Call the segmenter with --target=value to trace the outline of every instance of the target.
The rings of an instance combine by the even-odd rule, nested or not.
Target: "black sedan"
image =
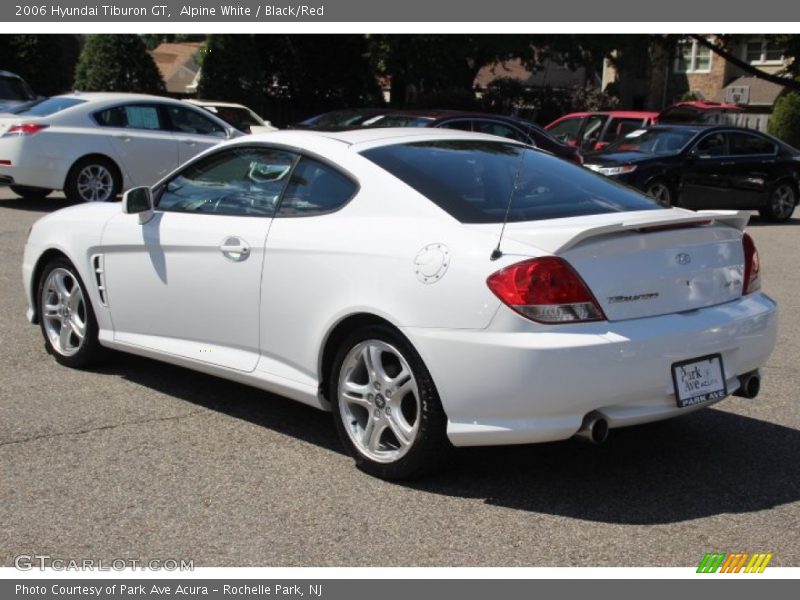
[[[313,117],[294,126],[298,128],[326,131],[338,131],[362,128],[391,127],[434,127],[486,133],[516,140],[547,151],[559,157],[581,164],[582,160],[580,153],[577,149],[559,141],[541,127],[523,119],[486,113],[463,111],[433,110],[395,110],[382,108],[336,110]]]
[[[800,179],[800,151],[772,137],[753,130],[726,126],[680,125],[662,125],[634,131],[597,153],[586,155],[584,159],[586,167],[644,191],[666,206],[674,205],[695,209],[717,208],[759,210],[762,216],[779,222],[790,219],[800,197],[798,186]]]

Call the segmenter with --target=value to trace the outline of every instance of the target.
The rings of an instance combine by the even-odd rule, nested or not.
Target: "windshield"
[[[605,148],[603,152],[637,152],[655,155],[664,155],[677,154],[693,139],[697,132],[693,130],[669,129],[638,129],[615,141]]]
[[[48,116],[71,107],[86,102],[86,100],[67,97],[51,97],[20,108],[12,111],[13,114],[33,116]]]
[[[323,128],[356,128],[361,126],[363,122],[373,117],[378,116],[373,112],[368,112],[352,110],[346,110],[344,111],[335,111],[319,115],[306,120],[299,124],[300,127]]]
[[[14,77],[4,77],[0,76],[0,99],[5,100],[23,101],[26,102],[35,99],[35,96],[27,84],[21,79]]]
[[[363,151],[363,155],[425,196],[462,223],[502,223],[513,192],[508,221],[517,222],[628,211],[658,209],[658,205],[648,198],[609,179],[541,152],[516,144],[478,140],[442,140],[384,146]]]

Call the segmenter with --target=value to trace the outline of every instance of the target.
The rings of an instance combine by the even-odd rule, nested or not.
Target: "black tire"
[[[658,178],[650,182],[649,182],[644,192],[662,206],[667,208],[676,205],[676,196],[673,188],[664,178]]]
[[[789,181],[779,181],[770,192],[770,197],[768,205],[766,207],[759,209],[759,213],[762,218],[775,222],[786,222],[791,218],[797,204],[798,197],[798,193],[797,189],[793,183]]]
[[[374,325],[359,329],[351,334],[341,346],[334,360],[329,377],[329,397],[332,404],[335,425],[340,440],[354,459],[358,468],[371,475],[382,479],[397,480],[417,478],[441,468],[451,456],[453,449],[446,435],[447,420],[433,381],[421,358],[408,341],[395,330],[387,326]],[[355,369],[343,370],[344,362],[350,354],[366,344],[384,344],[397,351],[407,363],[416,386],[417,394],[411,395],[411,404],[418,397],[418,408],[414,407],[414,420],[416,433],[401,457],[388,462],[375,460],[363,452],[351,438],[353,428],[357,427],[355,420],[346,426],[339,393],[340,387],[345,378],[354,377]],[[394,415],[407,412],[398,407],[410,397],[408,392],[405,397],[396,396],[392,399],[387,385],[385,405],[379,405],[379,393],[371,403],[370,410],[383,408],[385,419],[390,419],[388,407],[395,406]],[[383,437],[389,438],[393,437],[392,429],[385,425]],[[374,413],[364,409],[367,421],[373,418]],[[395,356],[388,352],[381,355],[393,360]],[[386,442],[386,447],[392,451],[391,442]],[[403,422],[409,423],[404,415]]]
[[[98,340],[98,326],[86,287],[72,264],[64,258],[55,258],[45,266],[37,283],[36,292],[37,310],[41,329],[47,351],[52,354],[58,363],[73,368],[84,368],[96,363],[102,354],[102,349]],[[59,343],[51,336],[56,328],[60,331],[65,326],[62,317],[48,318],[45,313],[45,296],[59,304],[57,291],[49,286],[48,282],[52,274],[57,271],[62,275],[68,273],[64,277],[67,290],[74,292],[77,285],[83,300],[81,305],[73,308],[75,315],[84,325],[83,338],[76,344],[77,348],[74,352],[68,352],[59,347]],[[70,341],[80,340],[70,324],[73,333],[69,335]],[[69,312],[64,318],[69,319]]]
[[[100,156],[90,156],[77,161],[70,170],[65,183],[64,191],[67,199],[72,202],[100,202],[113,201],[120,194],[122,183],[119,171],[115,163],[107,158]],[[96,187],[91,186],[96,183]]]
[[[21,186],[13,185],[9,186],[12,192],[18,196],[26,200],[41,200],[47,197],[53,190],[27,186]]]

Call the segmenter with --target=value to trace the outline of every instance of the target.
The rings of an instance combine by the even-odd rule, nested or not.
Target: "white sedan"
[[[105,201],[113,199],[123,190],[136,186],[151,185],[192,157],[224,140],[241,134],[222,120],[202,109],[168,98],[135,94],[107,93],[75,93],[44,99],[0,117],[0,185],[10,185],[13,192],[27,199],[43,198],[53,190],[63,190],[70,201]]]
[[[753,397],[759,392],[760,370],[776,343],[777,307],[760,289],[760,265],[753,241],[744,231],[747,214],[664,209],[638,193],[581,168],[512,141],[485,135],[443,130],[366,130],[337,133],[285,131],[242,138],[209,150],[150,188],[130,189],[121,204],[79,205],[47,215],[34,225],[25,249],[23,269],[29,320],[40,324],[48,348],[59,363],[80,368],[97,359],[105,347],[147,356],[245,383],[333,412],[340,438],[363,470],[386,479],[416,476],[444,462],[452,446],[515,444],[561,440],[577,435],[601,443],[610,429],[685,415],[735,394]]]

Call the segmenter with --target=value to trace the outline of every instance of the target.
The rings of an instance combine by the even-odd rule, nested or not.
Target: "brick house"
[[[621,98],[621,106],[626,108],[659,110],[681,99],[691,99],[737,103],[743,105],[750,117],[741,116],[747,121],[740,124],[764,130],[774,104],[784,89],[780,86],[751,76],[690,38],[679,42],[667,60],[663,60],[660,67],[653,61],[630,76]],[[736,56],[762,71],[772,74],[777,74],[784,70],[788,63],[783,54],[783,49],[777,46],[770,35],[756,35],[748,38],[739,38],[729,48]],[[604,90],[619,78],[615,69],[607,59],[604,64],[602,85]],[[664,82],[660,87],[658,97],[654,98],[651,87],[654,81]]]

